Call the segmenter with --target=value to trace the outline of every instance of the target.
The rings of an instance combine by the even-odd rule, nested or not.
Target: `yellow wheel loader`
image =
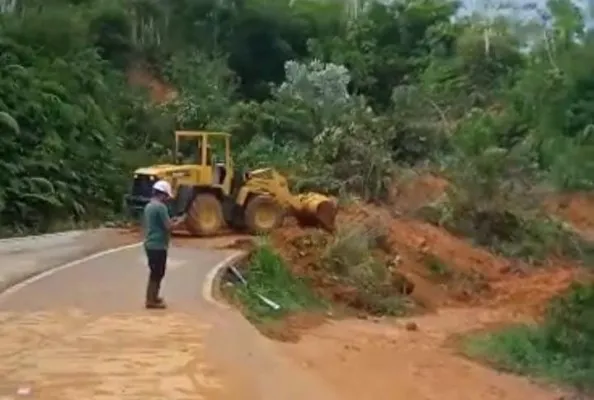
[[[125,199],[128,210],[133,214],[140,213],[151,197],[152,184],[162,178],[171,184],[174,197],[170,207],[171,216],[186,214],[185,225],[190,234],[197,236],[210,236],[220,233],[226,226],[237,230],[245,230],[253,234],[265,234],[279,227],[287,214],[294,215],[302,225],[317,226],[329,231],[333,231],[337,209],[336,202],[319,193],[310,193],[294,195],[289,191],[287,179],[272,168],[259,169],[244,173],[235,171],[231,155],[231,135],[226,133],[210,132],[179,131],[175,133],[175,146],[176,164],[166,164],[140,168],[135,171],[131,192]],[[192,160],[181,162],[178,155],[182,153],[183,147],[190,150]],[[222,156],[218,158],[213,156],[213,148],[217,148]]]

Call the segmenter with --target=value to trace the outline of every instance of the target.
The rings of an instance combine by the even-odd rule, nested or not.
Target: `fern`
[[[21,131],[18,124],[16,120],[9,114],[5,112],[0,111],[0,126],[6,127],[12,131],[12,133],[17,134]]]

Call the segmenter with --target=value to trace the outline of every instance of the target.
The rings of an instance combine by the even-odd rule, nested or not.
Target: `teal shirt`
[[[167,224],[169,220],[169,213],[166,205],[156,200],[151,200],[144,208],[143,222],[144,232],[144,248],[152,250],[164,250],[168,249],[170,237],[170,233]]]

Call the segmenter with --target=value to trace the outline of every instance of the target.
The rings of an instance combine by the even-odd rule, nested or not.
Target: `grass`
[[[448,280],[452,278],[454,274],[452,270],[445,262],[435,255],[431,254],[428,254],[423,257],[424,264],[429,272],[434,278],[442,280]]]
[[[371,254],[371,249],[374,245],[374,238],[369,230],[359,224],[346,227],[340,227],[332,241],[326,247],[322,258],[333,271],[340,275],[356,277],[374,275],[382,275],[383,270],[374,265],[376,261]],[[381,279],[385,276],[377,276]]]
[[[340,226],[333,239],[325,248],[321,258],[321,263],[331,276],[346,285],[356,288],[357,294],[351,301],[354,308],[363,309],[373,315],[402,316],[409,305],[404,296],[406,284],[404,277],[400,280],[394,278],[385,261],[372,254],[381,250],[382,230],[380,226],[371,228],[358,224],[353,224],[348,226]]]
[[[286,266],[284,261],[274,249],[267,242],[261,241],[251,256],[245,276],[248,282],[247,286],[237,283],[233,291],[232,296],[243,305],[246,316],[253,322],[261,322],[280,318],[291,312],[310,310],[321,310],[326,307],[325,303],[316,296],[305,281],[292,275]],[[258,294],[266,297],[281,306],[280,310],[274,310],[263,302],[258,296]]]
[[[481,359],[501,370],[514,373],[540,378],[557,383],[570,385],[584,391],[594,392],[594,363],[585,363],[583,358],[573,356],[564,351],[552,349],[547,343],[548,339],[541,326],[535,325],[516,325],[496,333],[483,334],[469,339],[465,345],[465,352],[468,356]]]
[[[538,324],[519,324],[508,327],[498,332],[479,334],[466,339],[464,350],[468,356],[483,360],[500,369],[510,372],[531,376],[574,387],[584,392],[594,393],[594,311],[592,307],[594,300],[594,284],[576,284],[565,294],[552,302],[544,320]]]

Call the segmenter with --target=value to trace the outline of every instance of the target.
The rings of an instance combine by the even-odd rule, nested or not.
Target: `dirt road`
[[[293,363],[282,358],[274,344],[264,339],[236,312],[210,303],[204,291],[212,267],[224,260],[230,253],[187,248],[172,248],[163,294],[170,305],[169,311],[147,311],[142,308],[146,274],[145,260],[139,247],[132,247],[81,262],[69,268],[60,270],[0,296],[0,399],[17,398],[19,389],[29,399],[59,400],[80,399],[160,399],[196,399],[223,400],[332,398],[331,394],[325,394],[323,385]],[[3,254],[3,264],[26,260],[26,252]],[[30,267],[42,261],[44,250],[38,250],[27,259]],[[68,238],[68,244],[80,250],[89,248],[78,238]]]

